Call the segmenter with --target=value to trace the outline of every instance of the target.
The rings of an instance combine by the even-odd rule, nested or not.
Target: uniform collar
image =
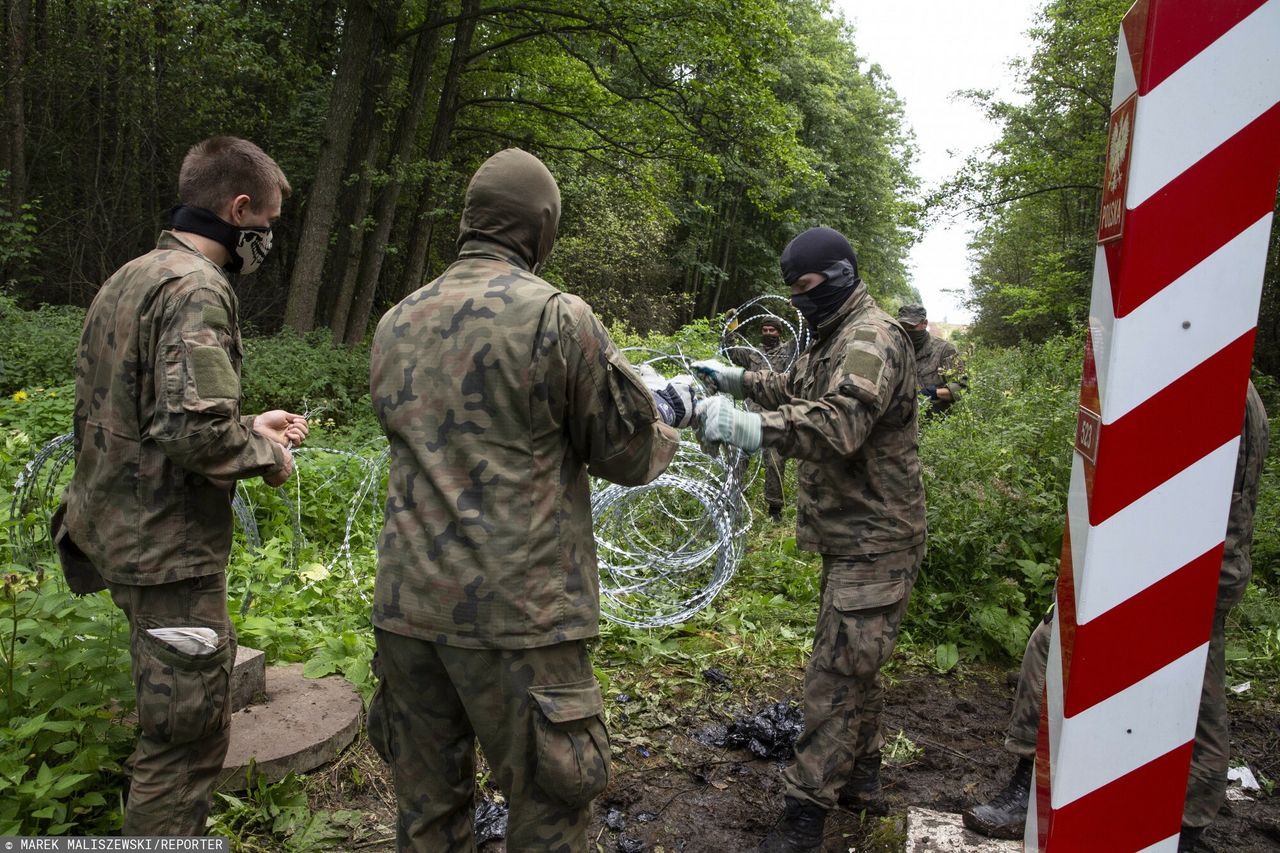
[[[161,232],[157,240],[156,249],[181,251],[193,254],[205,261],[209,266],[217,270],[224,280],[230,282],[230,278],[225,269],[217,264],[206,256],[180,232],[166,229]]]
[[[815,332],[815,337],[819,340],[824,340],[843,324],[846,318],[852,314],[862,314],[870,304],[874,304],[865,283],[860,283],[855,288],[853,293],[848,297],[843,305],[829,318],[818,326]]]
[[[463,244],[458,255],[458,260],[479,258],[503,261],[526,271],[531,271],[529,265],[520,254],[509,248],[498,243],[481,239],[470,239]]]

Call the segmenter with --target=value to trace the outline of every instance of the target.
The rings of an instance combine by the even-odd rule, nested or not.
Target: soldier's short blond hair
[[[259,212],[272,196],[271,189],[278,189],[283,200],[291,193],[291,187],[283,172],[273,159],[254,143],[233,136],[215,136],[198,143],[190,148],[182,163],[178,181],[179,198],[183,204],[218,212],[227,202],[241,194],[251,197],[251,209]]]

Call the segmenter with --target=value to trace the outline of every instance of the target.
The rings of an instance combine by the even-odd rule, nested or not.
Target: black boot
[[[1013,775],[1003,790],[988,803],[967,809],[963,814],[964,825],[975,832],[990,837],[1004,839],[1022,839],[1024,835],[1033,765],[1032,758],[1021,758]]]
[[[827,811],[818,806],[786,796],[783,817],[754,853],[820,853],[824,834],[824,828]]]
[[[1182,826],[1180,832],[1177,853],[1191,853],[1199,848],[1198,845],[1201,837],[1205,831],[1205,827],[1198,827]]]
[[[875,797],[881,790],[880,773],[882,755],[878,752],[873,755],[862,756],[856,760],[849,781],[838,793],[838,804],[843,808],[858,811],[865,807],[868,801]]]

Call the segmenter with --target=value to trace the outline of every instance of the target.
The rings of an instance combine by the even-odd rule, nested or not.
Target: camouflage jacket
[[[445,273],[398,304],[379,321],[371,352],[371,394],[376,413],[390,441],[391,459],[384,527],[379,546],[373,622],[381,629],[439,643],[474,648],[526,648],[595,636],[599,629],[599,580],[590,504],[589,473],[626,485],[647,483],[664,470],[676,451],[678,435],[661,421],[650,394],[586,304],[539,279],[520,255],[492,241],[470,240]]]
[[[925,503],[917,451],[917,406],[915,365],[911,343],[899,324],[879,308],[863,286],[817,331],[815,338],[786,375],[749,371],[744,377],[747,396],[769,411],[763,413],[763,444],[798,460],[797,544],[804,549],[830,555],[861,555],[890,552],[913,546],[925,540]]]
[[[1226,532],[1223,562],[1220,576],[1218,607],[1230,607],[1238,603],[1252,574],[1250,551],[1254,528],[1254,516],[1258,498],[1260,478],[1268,451],[1269,435],[1269,423],[1263,404],[1254,385],[1250,381],[1247,392],[1245,413]]]
[[[930,334],[927,341],[915,354],[916,360],[917,386],[944,386],[949,389],[952,396],[951,400],[930,399],[931,411],[939,413],[944,412],[960,399],[962,393],[968,389],[968,379],[964,362],[954,344]]]
[[[224,571],[232,540],[231,481],[277,471],[284,463],[282,447],[252,430],[252,419],[240,415],[241,350],[236,297],[223,271],[175,232],[164,231],[155,250],[126,264],[101,287],[87,312],[78,355],[74,418],[75,472],[65,492],[67,533],[109,582],[150,586]]]

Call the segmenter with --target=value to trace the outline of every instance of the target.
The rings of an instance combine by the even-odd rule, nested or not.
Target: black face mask
[[[861,282],[850,263],[842,260],[823,272],[826,281],[804,293],[792,295],[790,299],[791,303],[804,317],[810,328],[815,330],[835,313],[847,300]]]
[[[272,231],[270,227],[238,227],[228,223],[207,209],[180,204],[171,211],[171,225],[173,229],[197,234],[216,241],[228,250],[231,258],[223,267],[232,273],[248,274],[258,269],[271,249]]]
[[[761,340],[763,345],[771,348],[779,344],[780,335],[776,334],[762,334]]]
[[[907,333],[916,351],[920,351],[929,340],[930,334],[927,328],[925,329],[906,329]]]

